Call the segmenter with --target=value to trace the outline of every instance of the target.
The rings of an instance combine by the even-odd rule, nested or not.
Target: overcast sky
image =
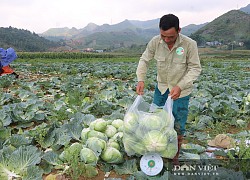
[[[90,22],[100,25],[107,23],[108,24],[115,24],[121,22],[126,19],[131,20],[150,20],[158,18],[165,14],[172,13],[179,17],[181,27],[191,24],[201,24],[206,22],[210,22],[219,16],[231,10],[241,8],[250,4],[250,0],[170,0],[93,0],[1,0],[0,5],[0,27],[8,27],[10,26],[21,29],[25,29],[36,33],[40,33],[44,32],[50,28],[73,27],[78,29],[83,28]]]

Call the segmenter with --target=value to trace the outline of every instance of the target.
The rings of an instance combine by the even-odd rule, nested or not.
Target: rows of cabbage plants
[[[21,59],[35,59],[39,58],[44,59],[48,59],[48,58],[52,60],[53,59],[59,59],[57,58],[63,59],[61,58],[68,59],[74,59],[91,58],[112,58],[116,56],[109,53],[99,53],[75,52],[18,52],[18,57]]]
[[[136,98],[135,90],[136,82],[136,70],[137,62],[83,62],[55,63],[46,64],[38,62],[14,63],[13,66],[21,78],[16,79],[11,76],[0,76],[0,179],[19,179],[30,180],[41,179],[52,172],[64,175],[73,179],[78,179],[79,177],[92,178],[96,177],[101,170],[105,173],[113,171],[118,175],[124,175],[129,179],[175,179],[179,177],[173,174],[166,164],[160,174],[155,177],[146,176],[140,169],[139,162],[141,156],[135,155],[128,157],[123,147],[123,121],[126,111]],[[235,138],[249,138],[250,132],[248,127],[250,112],[250,83],[250,67],[249,60],[233,61],[203,61],[203,70],[201,75],[195,83],[195,88],[190,101],[190,112],[186,137],[199,140],[201,144],[192,144],[203,148],[190,155],[186,158],[210,159],[205,152],[207,141],[212,138],[206,130],[221,122],[240,129],[238,133],[234,134]],[[149,104],[152,100],[156,74],[152,64],[147,76],[148,76],[144,98]],[[217,171],[226,179],[228,175],[241,178],[247,176],[246,170],[232,169],[222,166]],[[249,147],[245,154],[238,157],[250,159]],[[204,176],[204,179],[211,179],[211,176]]]

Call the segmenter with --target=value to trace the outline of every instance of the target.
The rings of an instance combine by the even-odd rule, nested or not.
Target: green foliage
[[[81,175],[84,175],[85,163],[81,162],[80,161],[80,152],[82,148],[82,145],[75,143],[76,144],[72,144],[69,148],[65,150],[65,157],[67,164],[68,162],[69,168],[67,171],[67,172],[73,180],[77,180]]]
[[[20,178],[25,180],[32,179],[41,179],[42,177],[43,172],[39,167],[35,166],[40,163],[41,159],[41,152],[34,146],[22,146],[16,149],[7,148],[3,148],[0,152],[0,178],[4,180],[6,180],[16,178]]]
[[[59,59],[57,58],[64,59],[75,59],[92,58],[113,58],[115,55],[110,54],[106,53],[95,53],[77,52],[31,52],[18,52],[17,54],[19,59],[38,59],[36,58],[45,59]]]
[[[215,20],[209,23],[205,26],[194,33],[193,33],[192,37],[193,37],[199,41],[201,40],[199,39],[204,39],[207,41],[218,41],[223,43],[224,44],[230,43],[236,41],[236,42],[249,40],[250,39],[249,34],[249,29],[250,29],[249,25],[250,15],[241,11],[237,10],[232,10],[215,19]]]
[[[101,158],[108,163],[116,163],[118,164],[123,162],[124,161],[123,156],[123,155],[120,151],[115,148],[111,147],[107,147],[101,154]]]
[[[54,141],[54,136],[51,135],[51,131],[52,127],[45,123],[43,123],[37,126],[32,130],[29,132],[30,136],[34,138],[36,141],[38,143],[44,148],[50,147],[53,143]]]
[[[34,52],[45,51],[49,49],[50,48],[59,46],[60,45],[56,43],[45,39],[46,38],[41,37],[34,33],[29,32],[31,31],[21,29],[13,28],[11,26],[7,28],[0,27],[0,47],[6,48],[10,47],[14,47],[16,50],[17,51],[27,51]]]
[[[244,46],[248,49],[250,50],[250,39],[246,40],[244,40]]]
[[[133,31],[121,32],[123,31],[120,32],[116,31],[118,32],[100,32],[94,33],[86,37],[86,39],[84,45],[86,47],[93,47],[96,49],[106,49],[111,48],[109,49],[114,49],[118,47],[123,47],[128,46],[125,44],[145,44],[146,42],[144,38],[139,36],[134,32]],[[99,40],[94,43],[93,45],[93,42],[97,39]]]
[[[50,150],[46,152],[45,152],[42,157],[42,159],[46,161],[48,163],[54,166],[58,169],[60,168],[62,169],[64,168],[63,161],[60,159],[58,154],[51,150]]]
[[[238,169],[241,171],[246,174],[249,173],[249,168],[250,150],[248,143],[247,145],[247,141],[248,141],[246,137],[239,137],[239,141],[234,150],[228,151],[227,155],[229,158],[229,162],[228,160],[227,167],[230,168]]]
[[[11,86],[15,81],[15,77],[12,75],[3,75],[5,76],[0,76],[0,88],[7,88]]]
[[[80,157],[83,162],[88,164],[92,164],[96,165],[98,160],[98,156],[94,153],[94,151],[88,148],[83,147],[81,151],[80,152]]]
[[[189,37],[196,41],[198,46],[204,46],[205,44],[205,39],[199,34],[191,34]]]
[[[0,154],[7,157],[3,161],[10,163],[7,159],[11,157],[13,152],[20,148],[28,155],[34,156],[27,151],[33,147],[39,149],[41,161],[37,162],[35,167],[29,167],[23,172],[33,172],[25,174],[35,180],[36,173],[40,176],[56,170],[60,174],[68,173],[72,180],[82,176],[86,178],[96,176],[98,168],[102,167],[107,171],[114,170],[118,173],[131,174],[131,179],[147,179],[143,173],[138,170],[138,156],[127,157],[124,149],[126,145],[123,134],[123,121],[125,113],[135,99],[135,87],[137,82],[135,73],[138,59],[133,57],[111,58],[65,59],[20,59],[13,64],[17,72],[23,75],[21,79],[9,79],[8,88],[0,87]],[[211,132],[218,133],[227,132],[232,125],[239,130],[247,128],[242,122],[248,123],[250,114],[249,103],[249,78],[248,73],[249,61],[242,58],[244,53],[240,52],[229,59],[225,56],[228,52],[212,59],[204,59],[202,74],[194,84],[194,89],[190,101],[190,115],[187,128],[187,138],[191,141],[198,141],[204,146],[208,145],[206,141]],[[144,97],[148,102],[152,101],[156,75],[155,69],[152,62],[148,71],[147,80]],[[115,148],[123,156],[123,160],[129,159],[131,162],[107,165],[107,162],[117,162],[116,159],[103,160],[105,147]],[[80,158],[80,153],[83,147],[91,149],[98,156],[97,164],[86,161],[86,156]],[[107,124],[106,128],[90,129],[90,123],[99,118],[106,120]],[[68,148],[75,142],[79,143],[80,151],[64,156]],[[137,127],[132,132],[134,136],[140,133],[142,129],[135,130],[139,126],[137,122],[131,121],[125,128]],[[201,152],[202,148],[191,146],[186,152]],[[150,179],[158,178],[166,179],[168,172],[164,169],[161,175]],[[248,152],[242,148],[242,153],[237,154],[241,157],[248,157]],[[111,133],[107,131],[112,124],[118,132],[114,135],[115,129],[111,129]],[[140,149],[138,145],[134,143],[132,147]],[[97,138],[102,139],[99,144],[96,140]],[[160,124],[152,124],[152,128]],[[173,147],[168,146],[170,152]],[[101,145],[104,140],[106,145]],[[134,138],[133,142],[139,142]],[[242,167],[250,167],[242,164]],[[246,52],[244,57],[248,58]],[[8,148],[9,154],[5,149]],[[71,73],[74,68],[74,74]]]
[[[136,160],[134,159],[130,159],[132,160],[127,160],[121,165],[114,165],[114,169],[117,173],[117,174],[121,175],[124,174],[132,174],[138,171],[137,164]]]

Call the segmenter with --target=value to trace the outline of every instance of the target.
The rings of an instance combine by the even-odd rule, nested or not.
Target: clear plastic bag
[[[176,154],[178,149],[177,140],[177,134],[174,128],[174,118],[172,112],[173,100],[169,97],[165,105],[161,108],[155,107],[157,108],[152,109],[152,104],[149,109],[149,107],[141,108],[137,108],[144,103],[143,97],[139,95],[135,100],[131,107],[127,111],[124,118],[124,131],[123,140],[125,151],[129,156],[137,154],[142,155],[151,152],[157,153],[166,158],[173,158]]]

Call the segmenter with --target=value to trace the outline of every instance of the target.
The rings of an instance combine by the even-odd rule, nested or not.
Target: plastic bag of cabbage
[[[178,149],[177,142],[177,134],[174,128],[174,118],[172,114],[172,104],[173,102],[169,97],[164,107],[160,109],[155,109],[155,112],[150,112],[139,110],[138,107],[144,100],[140,94],[126,113],[124,118],[123,139],[124,147],[126,152],[129,156],[137,154],[142,155],[150,152],[154,152],[160,155],[165,158],[173,158],[176,154]]]

